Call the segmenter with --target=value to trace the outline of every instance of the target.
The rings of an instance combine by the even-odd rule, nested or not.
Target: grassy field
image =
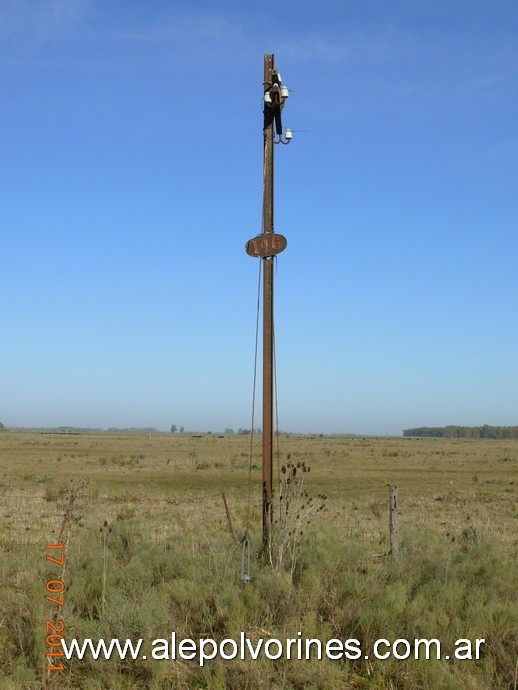
[[[271,688],[508,689],[517,688],[517,523],[518,441],[379,438],[280,437],[279,464],[305,462],[312,470],[303,476],[309,495],[327,494],[325,505],[304,531],[293,573],[273,569],[260,558],[261,475],[260,442],[254,447],[251,475],[251,498],[248,502],[250,440],[246,437],[170,435],[57,435],[0,433],[0,669],[0,688],[162,688],[267,689]],[[365,650],[378,638],[438,638],[449,649],[457,638],[486,638],[481,660],[298,660],[214,661],[202,668],[189,661],[117,660],[65,662],[65,671],[46,673],[46,583],[50,577],[63,578],[65,637],[166,639],[174,628],[180,637],[237,638],[242,630],[252,639],[302,635],[324,640],[358,638]],[[240,584],[241,547],[231,540],[221,493],[227,496],[239,537],[249,522],[252,542],[252,583]],[[402,548],[398,560],[388,557],[388,484],[398,485]],[[46,545],[56,543],[62,533],[66,542],[65,571],[48,569]]]

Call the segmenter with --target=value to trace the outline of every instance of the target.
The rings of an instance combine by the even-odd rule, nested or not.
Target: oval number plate
[[[246,243],[245,247],[247,254],[253,257],[257,257],[264,258],[273,256],[285,250],[287,246],[287,241],[284,236],[276,233],[269,233],[267,234],[261,234],[250,240]]]

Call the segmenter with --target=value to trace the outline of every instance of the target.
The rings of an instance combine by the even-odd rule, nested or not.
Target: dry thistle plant
[[[66,575],[66,568],[68,561],[67,555],[71,532],[74,525],[82,526],[82,516],[80,511],[82,500],[85,496],[85,490],[89,482],[85,479],[71,480],[69,488],[64,490],[60,490],[58,495],[62,497],[64,501],[62,518],[59,532],[58,541],[62,543],[63,552],[62,565],[62,569],[60,575],[60,580],[64,583]],[[63,603],[60,603],[57,609],[54,622],[60,620],[62,615]],[[45,661],[47,665],[46,676],[46,682],[48,682],[51,672],[48,667],[50,657],[45,655]],[[47,492],[47,501],[51,494]]]
[[[88,480],[82,480],[71,480],[70,487],[63,492],[66,503],[64,510],[59,536],[60,541],[65,537],[65,543],[68,542],[72,526],[81,522],[82,516],[78,515],[78,511],[80,507],[81,500],[85,495],[84,491],[88,484]]]
[[[71,532],[73,525],[77,525],[82,526],[82,516],[79,511],[80,511],[82,500],[85,495],[85,490],[88,484],[88,480],[72,480],[69,488],[62,492],[66,502],[64,508],[62,520],[59,535],[59,540],[63,542],[64,546],[64,554],[65,558],[61,578],[63,579],[65,575],[66,556]]]
[[[304,533],[305,526],[310,524],[312,516],[323,509],[327,496],[322,493],[314,497],[310,496],[305,487],[305,476],[310,472],[310,468],[303,460],[296,463],[291,462],[289,454],[287,464],[282,466],[279,484],[278,505],[274,506],[275,514],[278,514],[270,531],[269,546],[269,556],[272,567],[276,570],[288,570],[293,578],[299,551],[300,541]]]

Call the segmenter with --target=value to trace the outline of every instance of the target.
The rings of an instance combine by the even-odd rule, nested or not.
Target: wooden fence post
[[[224,492],[222,492],[222,495],[226,513],[230,532],[233,540],[237,542],[237,539],[232,519],[231,515],[226,496]]]
[[[395,558],[399,553],[400,544],[399,535],[399,527],[398,508],[397,504],[398,500],[398,490],[396,485],[389,485],[389,520],[390,542],[390,554]]]

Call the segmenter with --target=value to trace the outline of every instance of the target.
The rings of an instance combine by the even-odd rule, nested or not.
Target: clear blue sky
[[[296,132],[290,147],[276,147],[276,229],[288,238],[288,249],[277,259],[276,318],[280,428],[293,431],[385,434],[420,425],[518,424],[518,3],[514,0],[355,0],[307,2],[80,0],[2,0],[0,4],[0,106],[1,118],[0,195],[2,330],[0,341],[0,419],[5,425],[152,426],[166,430],[173,422],[194,431],[250,426],[258,260],[246,256],[243,244],[261,228],[263,54],[272,52],[291,94],[282,119]]]

